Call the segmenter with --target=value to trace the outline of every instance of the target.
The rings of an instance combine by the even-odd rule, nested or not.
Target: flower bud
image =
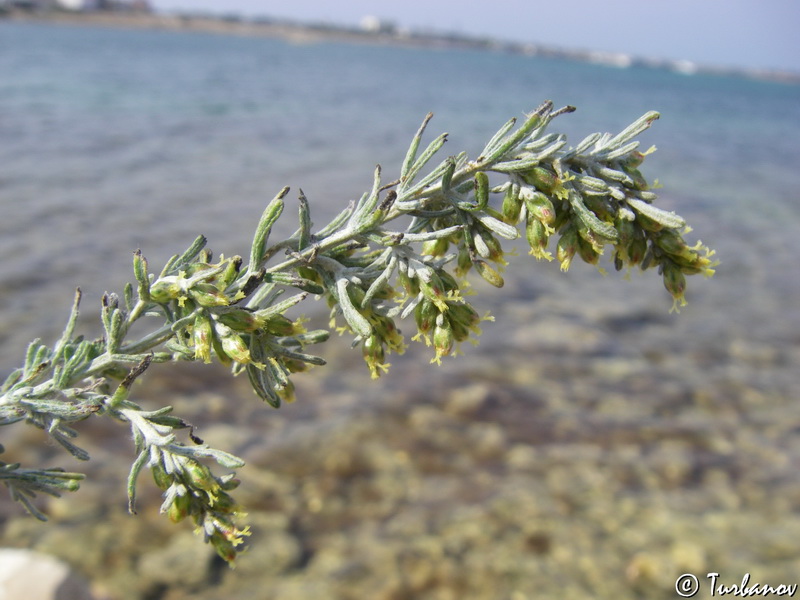
[[[262,328],[264,324],[264,320],[252,312],[243,310],[234,310],[217,315],[218,321],[234,330],[244,332],[255,332]]]
[[[452,275],[448,272],[444,270],[439,270],[438,274],[446,291],[453,291],[459,289],[459,284]]]
[[[672,230],[663,230],[656,238],[654,235],[654,241],[656,245],[668,254],[676,256],[690,260],[696,257],[697,253],[690,249],[681,236],[676,232]]]
[[[596,196],[588,195],[583,198],[584,205],[602,221],[607,222],[612,222],[614,221],[609,204],[604,198]]]
[[[504,258],[504,254],[505,254],[499,241],[496,237],[487,231],[482,234],[483,239],[489,252],[487,258],[502,265],[507,265],[508,263]]]
[[[192,460],[183,465],[183,470],[191,487],[209,491],[214,489],[219,486],[208,467],[198,462]]]
[[[235,546],[229,539],[218,532],[215,532],[210,536],[209,541],[219,556],[228,563],[232,564],[236,557],[237,553]]]
[[[179,522],[189,514],[191,507],[191,498],[188,492],[182,495],[176,495],[172,503],[167,511],[168,518],[175,523]]]
[[[229,494],[222,492],[218,489],[214,495],[213,504],[213,511],[218,514],[220,513],[225,514],[235,514],[241,511],[240,507]]]
[[[448,319],[442,314],[437,320],[433,335],[433,343],[435,352],[435,356],[432,362],[441,363],[441,356],[447,356],[451,354],[455,342],[451,326]]]
[[[451,325],[455,328],[456,323],[474,331],[477,327],[481,320],[480,316],[474,308],[469,304],[465,302],[463,303],[455,304],[449,308],[449,314]]]
[[[230,304],[229,299],[212,284],[200,282],[194,285],[189,291],[189,295],[201,306],[209,307],[220,306],[226,306]]]
[[[645,158],[645,154],[641,152],[637,151],[632,151],[626,158],[624,162],[625,167],[632,168],[636,168],[640,166],[643,162]]]
[[[151,472],[153,476],[154,480],[156,484],[161,490],[167,490],[172,483],[172,479],[166,472],[160,462],[151,466]]]
[[[444,238],[438,238],[423,242],[422,247],[422,254],[438,257],[446,254],[449,246],[448,240]]]
[[[199,359],[206,363],[211,363],[211,351],[213,340],[213,327],[210,318],[205,314],[198,314],[195,320],[193,331],[193,341],[195,352],[195,359]]]
[[[440,313],[438,309],[434,303],[426,299],[422,299],[415,308],[414,315],[418,330],[423,335],[428,333],[434,326],[437,317]]]
[[[474,263],[476,269],[483,279],[492,285],[499,288],[504,286],[504,280],[500,274],[486,262],[482,260],[476,260]]]
[[[525,203],[526,209],[529,215],[540,221],[544,224],[550,226],[555,222],[556,214],[553,202],[545,195],[540,192],[535,192],[530,198],[526,198]]]
[[[522,204],[522,199],[520,198],[518,186],[513,185],[509,185],[505,193],[501,209],[503,221],[514,226],[519,220]]]
[[[227,335],[220,335],[220,342],[222,349],[226,356],[239,363],[244,364],[253,362],[248,348],[242,337],[230,331]]]
[[[157,303],[166,303],[174,299],[178,298],[182,291],[176,276],[166,276],[155,281],[150,287],[150,298]]]
[[[202,261],[203,257],[201,253],[201,261],[192,263],[186,266],[183,274],[187,277],[191,277],[199,273],[212,269],[212,265],[207,262]]]
[[[625,171],[631,178],[633,181],[633,185],[634,189],[642,191],[649,189],[649,185],[645,178],[642,174],[637,168],[633,167],[626,166]]]
[[[540,191],[549,194],[553,192],[560,183],[556,174],[547,168],[540,166],[536,166],[522,174],[523,179],[529,184],[534,186]]]
[[[627,253],[630,265],[636,265],[641,263],[647,251],[647,241],[643,235],[636,235],[630,242],[627,248]]]
[[[472,257],[468,248],[464,244],[459,250],[457,258],[457,265],[455,270],[456,276],[463,277],[472,269]]]
[[[373,334],[364,339],[362,343],[362,355],[370,370],[373,379],[378,378],[380,374],[380,369],[385,366],[385,350],[382,341],[378,336]]]
[[[398,271],[398,280],[407,294],[410,296],[416,296],[419,292],[419,286],[417,280],[409,277],[407,271]]]
[[[578,244],[578,253],[583,261],[589,264],[597,264],[600,256],[592,244],[581,236],[579,236],[577,240]]]
[[[634,236],[636,229],[633,222],[623,217],[618,216],[615,220],[614,225],[618,235],[618,243],[623,246],[627,246]]]
[[[220,487],[225,491],[232,491],[239,487],[241,483],[239,479],[234,477],[232,473],[228,475],[223,476],[219,478]]]
[[[424,296],[438,305],[443,309],[446,290],[440,277],[433,269],[429,269],[425,275],[420,274],[419,281],[420,289]]]
[[[264,328],[270,333],[277,336],[290,336],[296,333],[301,333],[302,328],[297,325],[289,318],[281,314],[276,314],[267,318],[264,324]]]
[[[674,299],[673,310],[677,310],[677,306],[682,306],[686,304],[684,294],[686,287],[686,279],[680,268],[670,260],[666,260],[663,265],[663,278],[664,286]]]
[[[562,271],[567,271],[575,254],[578,249],[578,240],[579,238],[576,227],[570,225],[563,233],[557,244],[556,257],[559,262]]]
[[[657,221],[639,212],[636,216],[636,223],[640,225],[644,229],[651,232],[658,232],[663,229],[663,225]]]
[[[552,260],[552,255],[546,250],[549,240],[549,234],[545,225],[539,220],[530,216],[526,220],[526,238],[530,248],[530,254],[535,256],[538,259],[543,259]]]

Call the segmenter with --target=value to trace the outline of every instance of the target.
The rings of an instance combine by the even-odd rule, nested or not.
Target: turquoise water
[[[645,174],[662,182],[662,205],[686,216],[700,239],[718,249],[721,267],[713,281],[690,281],[690,304],[674,322],[675,335],[729,336],[792,350],[800,340],[799,208],[796,175],[800,159],[800,86],[707,75],[688,76],[643,68],[621,69],[528,57],[466,51],[439,51],[338,44],[292,45],[279,40],[173,32],[100,29],[0,22],[0,207],[0,373],[17,365],[28,341],[34,337],[55,338],[66,316],[76,284],[84,290],[86,315],[104,289],[119,291],[128,279],[131,252],[140,247],[154,266],[183,248],[201,231],[216,252],[243,253],[264,204],[283,186],[302,187],[312,203],[317,225],[369,186],[374,165],[381,162],[389,178],[397,170],[409,140],[425,113],[435,112],[431,132],[450,131],[449,153],[467,149],[473,156],[508,117],[521,115],[547,98],[579,109],[553,123],[576,141],[594,130],[617,131],[649,109],[659,110],[663,117],[643,138],[643,147],[659,147],[645,166]],[[579,308],[634,313],[642,308],[667,313],[670,303],[657,277],[633,277],[629,283],[579,267],[564,276],[554,267],[518,258],[506,291],[486,296],[490,308],[549,294]],[[489,339],[514,328],[509,319],[487,327]]]

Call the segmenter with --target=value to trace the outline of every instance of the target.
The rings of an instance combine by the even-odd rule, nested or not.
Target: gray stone
[[[95,600],[86,582],[70,569],[68,565],[49,555],[22,549],[0,549],[0,600]]]

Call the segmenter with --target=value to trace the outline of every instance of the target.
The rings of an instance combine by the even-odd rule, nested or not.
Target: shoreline
[[[0,11],[0,24],[3,20],[62,25],[195,32],[248,37],[267,37],[281,39],[291,43],[304,44],[334,42],[397,46],[413,48],[471,50],[486,51],[597,64],[615,68],[639,67],[666,70],[686,75],[703,74],[735,77],[789,84],[800,84],[800,74],[788,71],[727,68],[700,65],[687,61],[644,58],[624,54],[562,49],[530,43],[510,42],[458,34],[412,32],[391,30],[369,31],[357,28],[307,24],[266,19],[245,19],[234,16],[219,17],[202,14],[172,14],[137,12],[91,12],[73,13],[57,11],[36,12],[11,10],[4,14]]]

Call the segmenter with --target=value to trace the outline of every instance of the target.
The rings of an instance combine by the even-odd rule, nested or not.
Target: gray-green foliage
[[[385,183],[379,166],[375,171],[373,188],[318,231],[313,231],[308,200],[299,192],[299,229],[287,239],[274,241],[269,234],[285,208],[286,187],[270,202],[256,228],[246,264],[240,255],[214,261],[202,236],[155,275],[139,250],[133,258],[135,283],[127,285],[121,297],[107,293],[102,299],[101,318],[105,335],[92,341],[75,334],[80,291],[62,337],[51,347],[38,340],[29,345],[23,367],[11,373],[0,390],[0,425],[23,421],[43,429],[66,450],[83,461],[90,458],[74,441],[78,434],[72,425],[91,416],[108,417],[130,425],[137,457],[128,476],[129,510],[135,510],[136,479],[147,467],[165,496],[160,510],[175,522],[189,517],[222,557],[233,562],[248,528],[239,524],[241,510],[229,493],[238,485],[232,471],[244,464],[239,458],[205,445],[169,406],[147,411],[131,399],[131,384],[154,362],[219,360],[236,374],[245,371],[257,395],[275,408],[294,397],[293,374],[325,361],[307,352],[307,347],[328,340],[327,330],[306,331],[301,320],[288,317],[287,311],[311,296],[325,298],[331,310],[331,327],[351,334],[374,378],[387,369],[387,354],[404,352],[406,343],[397,322],[413,320],[416,339],[433,347],[435,363],[454,352],[460,342],[479,336],[481,317],[461,293],[467,275],[473,270],[492,285],[502,287],[505,260],[502,242],[525,234],[532,256],[552,261],[551,246],[564,271],[576,256],[593,265],[609,247],[615,268],[658,269],[676,307],[684,303],[685,275],[713,273],[712,252],[699,242],[690,247],[682,238],[688,229],[682,217],[653,206],[656,196],[638,169],[645,157],[634,138],[659,117],[651,111],[617,135],[594,133],[570,148],[564,135],[546,132],[552,118],[575,109],[556,109],[547,101],[517,127],[514,118],[504,124],[474,161],[461,152],[423,173],[447,139],[443,134],[419,151],[429,114],[413,139],[397,179]],[[40,520],[46,518],[32,501],[38,492],[54,495],[77,489],[82,475],[0,462],[0,476],[12,495]],[[129,341],[130,327],[139,320],[150,326],[149,334]],[[209,465],[215,462],[230,473],[216,476]],[[188,428],[182,442],[177,432]]]

